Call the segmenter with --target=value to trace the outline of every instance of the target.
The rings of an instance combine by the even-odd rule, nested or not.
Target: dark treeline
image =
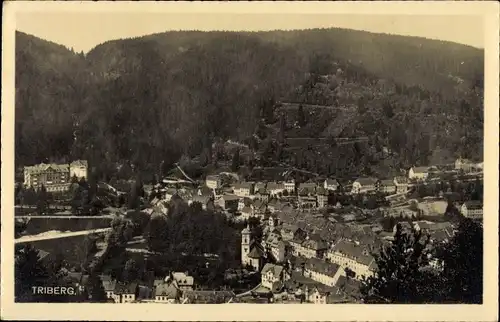
[[[309,122],[320,126],[307,127],[308,114],[301,117],[307,135],[346,136],[369,135],[374,147],[388,146],[397,154],[404,164],[428,162],[433,148],[439,147],[465,157],[476,158],[482,155],[482,129],[483,51],[466,46],[418,38],[410,38],[334,29],[322,30],[256,33],[204,32],[171,32],[138,38],[108,42],[98,46],[86,55],[79,54],[58,45],[18,32],[16,37],[16,160],[18,165],[75,158],[87,158],[94,166],[106,168],[118,161],[127,160],[140,170],[157,172],[161,164],[167,167],[184,155],[190,158],[210,149],[214,137],[244,141],[258,131],[260,119],[268,117],[263,110],[281,100],[297,101],[301,103],[326,104],[336,107],[355,106],[357,111],[352,119],[337,115],[323,118],[323,122]],[[299,160],[306,168],[317,167],[310,163]],[[324,173],[333,170],[317,165]],[[338,122],[348,125],[339,128]]]

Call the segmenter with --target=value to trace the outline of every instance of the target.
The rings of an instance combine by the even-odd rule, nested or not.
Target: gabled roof
[[[408,183],[408,179],[406,177],[400,176],[396,176],[394,179],[395,183],[398,184],[406,184]]]
[[[361,177],[355,180],[355,182],[356,182],[363,186],[371,185],[375,185],[377,181],[377,179],[372,177]]]
[[[364,251],[363,247],[357,246],[356,244],[342,240],[333,246],[333,252],[335,253],[337,252],[349,258],[354,260],[359,263],[364,265],[369,266],[374,260],[373,256],[369,255],[368,253]]]
[[[421,166],[417,167],[412,167],[414,174],[415,173],[427,173],[429,171],[429,167],[425,166]]]
[[[129,283],[118,283],[114,292],[116,294],[133,294],[136,292],[138,284],[136,282],[133,282]]]
[[[234,189],[247,189],[251,190],[253,187],[253,183],[247,182],[242,182],[240,183],[235,183],[233,186]]]
[[[264,252],[262,248],[258,246],[260,245],[256,243],[253,243],[252,247],[251,245],[251,250],[247,256],[250,258],[257,259],[261,258],[264,256]]]
[[[381,180],[380,183],[382,186],[390,187],[388,186],[394,186],[395,184],[393,180],[388,179],[386,180]]]
[[[307,239],[309,240],[305,240],[302,244],[302,247],[315,250],[315,251],[319,250],[323,250],[328,248],[326,243],[324,241],[320,240],[312,239]]]
[[[326,275],[332,277],[334,277],[340,268],[341,270],[340,266],[334,263],[327,262],[316,258],[311,258],[306,261],[305,266],[306,269]]]
[[[278,276],[283,272],[284,268],[283,266],[279,265],[272,264],[270,263],[266,263],[261,272],[261,275],[263,275],[269,272],[272,272],[274,276]]]
[[[338,181],[335,179],[329,179],[329,178],[325,180],[326,184],[329,186],[335,186],[339,185]]]

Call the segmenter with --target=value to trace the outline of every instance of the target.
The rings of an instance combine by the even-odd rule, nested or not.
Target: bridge
[[[42,215],[18,215],[20,216],[15,216],[15,219],[95,219],[110,218],[114,218],[117,216],[115,215],[110,215],[90,216],[64,215],[46,215],[48,216]]]
[[[69,232],[51,232],[39,234],[37,235],[25,236],[15,239],[15,244],[20,244],[53,239],[59,239],[78,236],[82,236],[103,233],[111,231],[111,228],[101,228],[99,229],[87,230],[83,231]]]

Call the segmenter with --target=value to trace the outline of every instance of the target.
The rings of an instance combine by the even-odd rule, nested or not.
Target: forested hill
[[[156,167],[162,161],[173,162],[183,154],[195,156],[208,147],[214,137],[231,138],[243,141],[254,134],[262,118],[262,111],[278,101],[330,105],[337,109],[351,105],[361,107],[346,131],[363,132],[371,121],[381,123],[371,135],[395,150],[412,149],[416,146],[427,151],[405,158],[405,162],[424,163],[431,150],[438,146],[453,154],[476,158],[482,155],[482,106],[483,51],[463,45],[426,39],[375,34],[341,29],[248,33],[224,32],[170,32],[131,39],[110,41],[96,47],[86,55],[76,53],[63,47],[20,32],[16,36],[16,162],[20,165],[71,157],[86,158],[103,165],[106,161],[129,160],[140,167]],[[406,136],[404,141],[391,143],[391,137],[396,135]],[[430,138],[430,142],[418,143],[423,133]],[[401,123],[399,128],[390,127],[397,122]]]

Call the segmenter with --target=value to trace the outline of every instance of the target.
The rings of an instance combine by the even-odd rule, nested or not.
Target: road
[[[99,229],[89,230],[73,232],[56,232],[49,234],[42,233],[38,235],[24,236],[15,240],[16,245],[17,244],[40,241],[43,240],[58,239],[77,236],[87,235],[101,233],[106,232],[111,230],[111,228],[101,228]]]

